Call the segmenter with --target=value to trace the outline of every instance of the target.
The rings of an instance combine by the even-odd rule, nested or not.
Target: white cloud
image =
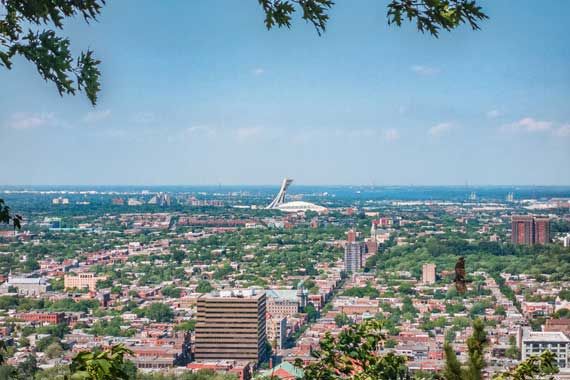
[[[570,137],[570,124],[565,124],[555,129],[553,132],[554,135],[560,137]]]
[[[400,137],[400,136],[399,132],[395,129],[392,128],[385,131],[384,131],[383,135],[385,140],[388,141],[395,141],[399,139]]]
[[[254,68],[251,72],[253,75],[258,76],[263,75],[265,73],[265,69],[258,67],[259,68]]]
[[[152,112],[139,112],[132,115],[131,118],[132,121],[139,124],[148,124],[154,122],[156,119],[156,115]]]
[[[440,70],[437,68],[421,65],[414,65],[410,67],[410,70],[415,73],[422,76],[432,76],[440,73]]]
[[[516,132],[526,132],[530,133],[539,132],[546,132],[551,130],[553,123],[548,121],[543,121],[537,120],[531,117],[527,117],[515,122],[510,124],[504,125],[501,128],[502,130]]]
[[[7,122],[7,126],[10,128],[22,130],[29,129],[52,125],[55,123],[55,117],[53,113],[31,114],[33,113],[14,113]]]
[[[205,125],[196,125],[198,126],[193,126],[189,127],[184,131],[185,135],[189,136],[192,135],[198,135],[215,136],[217,133],[217,128]]]
[[[238,140],[243,142],[246,141],[256,138],[262,134],[263,130],[263,128],[259,127],[243,127],[235,129],[235,134]]]
[[[428,133],[432,136],[439,136],[443,135],[447,133],[451,130],[455,128],[455,127],[452,123],[446,122],[444,123],[440,123],[432,127],[428,130]]]
[[[486,115],[489,119],[494,119],[499,117],[503,115],[504,114],[500,111],[495,109],[487,112]]]
[[[97,129],[96,135],[111,138],[119,138],[128,137],[129,135],[128,131],[124,129],[117,129],[114,128],[110,129],[103,129],[101,130]]]
[[[111,111],[107,109],[107,110],[90,111],[84,116],[83,121],[87,123],[96,123],[106,119],[111,115]]]

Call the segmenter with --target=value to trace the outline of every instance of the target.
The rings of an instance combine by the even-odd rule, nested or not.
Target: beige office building
[[[199,297],[197,303],[197,321],[195,333],[195,360],[245,360],[258,362],[265,358],[266,352],[266,297],[264,292],[257,293],[253,290],[234,290],[208,294]]]
[[[77,275],[64,275],[64,289],[80,289],[87,288],[91,291],[95,291],[98,280],[106,280],[106,276],[97,276],[92,273],[81,273]]]

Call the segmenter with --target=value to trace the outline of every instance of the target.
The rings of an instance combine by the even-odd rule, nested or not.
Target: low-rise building
[[[0,294],[4,294],[14,292],[18,293],[19,295],[30,296],[35,296],[40,295],[46,293],[49,288],[49,284],[45,278],[14,277],[10,275],[7,281],[0,286]]]
[[[521,346],[522,359],[524,360],[528,358],[532,355],[538,355],[547,350],[551,351],[556,357],[557,364],[561,368],[569,368],[570,340],[563,332],[534,332],[529,328],[525,328],[522,333]]]
[[[71,289],[75,288],[80,289],[87,288],[91,291],[95,291],[97,282],[100,281],[106,280],[106,276],[97,276],[92,273],[82,273],[75,275],[64,275],[64,287],[67,289]]]

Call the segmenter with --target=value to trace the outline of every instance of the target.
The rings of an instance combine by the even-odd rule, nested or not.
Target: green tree
[[[480,319],[476,319],[473,323],[473,330],[472,335],[467,339],[468,357],[468,361],[463,367],[456,357],[455,352],[451,344],[447,342],[444,346],[445,358],[444,376],[446,380],[482,380],[482,371],[485,366],[484,355],[484,351],[488,343],[487,335],[484,329],[484,322]]]
[[[55,343],[57,344],[59,340],[57,337],[53,336],[49,336],[44,338],[43,338],[37,342],[36,347],[38,351],[45,352],[45,351],[51,344]]]
[[[520,359],[520,352],[516,344],[516,338],[512,335],[510,336],[509,337],[509,348],[507,349],[505,353],[506,357],[513,359]]]
[[[197,321],[194,319],[186,321],[185,321],[175,326],[174,325],[174,330],[177,331],[193,331],[195,330],[195,326]]]
[[[172,322],[173,318],[174,318],[174,314],[171,308],[167,304],[161,303],[154,303],[144,309],[143,310],[144,316],[157,322]]]
[[[6,359],[7,349],[6,344],[4,340],[0,340],[0,365],[2,365],[5,363]]]
[[[463,23],[467,23],[475,30],[479,29],[478,21],[488,18],[474,0],[440,0],[436,1],[420,0],[416,1],[404,0],[392,0],[388,5],[387,15],[389,24],[401,25],[404,19],[415,23],[419,31],[429,33],[437,38],[441,29],[451,31]],[[335,3],[331,0],[258,0],[266,14],[265,23],[268,30],[274,26],[291,28],[292,15],[296,12],[298,6],[302,11],[302,18],[313,25],[319,35],[325,31],[327,22],[329,18],[328,12]]]
[[[553,379],[552,375],[558,373],[559,371],[556,364],[556,357],[551,351],[545,351],[539,356],[532,356],[522,362],[512,369],[503,373],[494,376],[492,380],[522,380],[545,379]]]
[[[329,332],[322,338],[319,344],[319,349],[313,353],[315,361],[303,367],[304,371],[304,379],[320,379],[325,380],[346,379],[363,380],[376,379],[397,380],[410,378],[406,364],[406,358],[392,353],[385,355],[377,355],[378,350],[382,347],[385,337],[382,331],[383,327],[382,322],[375,320],[369,320],[344,330],[335,338]],[[300,361],[295,365],[302,366]]]
[[[23,220],[22,216],[18,215],[11,215],[10,207],[6,206],[4,199],[0,199],[0,224],[12,224],[14,227],[14,229],[20,229],[22,220]],[[0,47],[2,44],[2,24],[0,20]],[[2,65],[1,61],[2,53],[0,49],[0,66]],[[0,0],[0,5],[2,1]]]
[[[488,343],[487,335],[484,329],[484,322],[480,319],[476,319],[473,323],[473,334],[467,339],[468,355],[468,362],[466,379],[473,380],[482,380],[482,371],[485,367],[484,354],[484,350]]]
[[[445,366],[443,370],[444,380],[463,380],[463,372],[461,366],[461,364],[457,358],[456,354],[452,346],[449,342],[444,343],[445,362]]]
[[[336,315],[334,319],[337,326],[340,327],[350,324],[351,322],[350,318],[344,313],[340,313]]]
[[[200,280],[196,288],[196,292],[201,293],[208,293],[214,290],[214,289],[210,283],[206,280]]]
[[[20,377],[27,379],[33,378],[35,374],[39,369],[37,364],[37,360],[34,354],[31,354],[26,357],[26,359],[19,364],[17,368],[18,373]]]
[[[55,29],[62,29],[64,25],[64,19],[79,15],[87,22],[95,20],[106,0],[86,0],[82,1],[66,0],[49,1],[45,0],[0,0],[0,62],[0,66],[11,70],[14,57],[18,55],[34,64],[39,74],[44,80],[54,83],[60,95],[67,94],[74,94],[78,91],[84,91],[90,102],[95,106],[100,86],[99,79],[100,73],[98,66],[100,62],[94,58],[93,52],[89,50],[83,52],[75,59],[71,53],[70,40],[57,35]],[[46,26],[51,27],[43,30],[37,30]]]
[[[61,356],[63,352],[63,348],[62,347],[59,343],[55,342],[53,342],[44,350],[45,354],[51,359],[57,358]]]
[[[0,379],[4,380],[17,379],[18,379],[18,373],[17,369],[13,366],[7,365],[0,365]]]
[[[167,286],[163,288],[161,292],[165,297],[174,298],[180,298],[181,296],[181,289],[177,288],[173,286]]]
[[[560,309],[553,314],[553,318],[558,319],[566,318],[570,318],[570,309],[562,308],[564,309]]]
[[[132,356],[133,352],[121,344],[120,344],[98,353],[85,351],[77,354],[72,360],[70,367],[71,375],[68,380],[129,380],[129,374],[125,371],[124,366],[125,361],[124,358],[127,354]]]
[[[500,305],[496,307],[494,314],[500,316],[506,316],[506,311],[504,307],[505,306]]]
[[[70,377],[70,373],[69,366],[65,365],[58,365],[53,367],[42,370],[35,374],[34,380],[64,380]]]
[[[318,318],[319,314],[315,307],[312,303],[308,303],[304,310],[304,311],[307,315],[307,317],[310,322],[314,322]]]

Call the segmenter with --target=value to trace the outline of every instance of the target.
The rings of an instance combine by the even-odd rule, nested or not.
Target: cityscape
[[[409,0],[0,0],[0,380],[570,380],[570,0]]]
[[[12,188],[1,195],[25,216],[21,230],[2,229],[0,294],[2,331],[8,349],[6,364],[20,368],[32,359],[39,369],[61,371],[77,353],[122,344],[133,352],[129,358],[132,368],[142,374],[210,373],[237,379],[266,378],[291,379],[304,377],[301,363],[311,363],[324,335],[337,336],[351,325],[371,320],[382,320],[387,336],[380,354],[391,352],[404,356],[410,373],[432,379],[445,368],[444,343],[452,343],[459,359],[467,359],[467,343],[474,319],[483,319],[489,342],[485,354],[486,378],[547,349],[554,351],[560,376],[570,371],[570,188],[443,188],[297,187],[292,179],[285,179],[280,187],[236,189],[141,189],[129,188],[79,189]],[[464,257],[468,281],[466,294],[459,294],[454,282],[457,257]],[[407,192],[407,199],[389,199],[392,191]],[[538,194],[538,198],[518,198],[524,194]],[[431,199],[421,199],[428,191]]]

